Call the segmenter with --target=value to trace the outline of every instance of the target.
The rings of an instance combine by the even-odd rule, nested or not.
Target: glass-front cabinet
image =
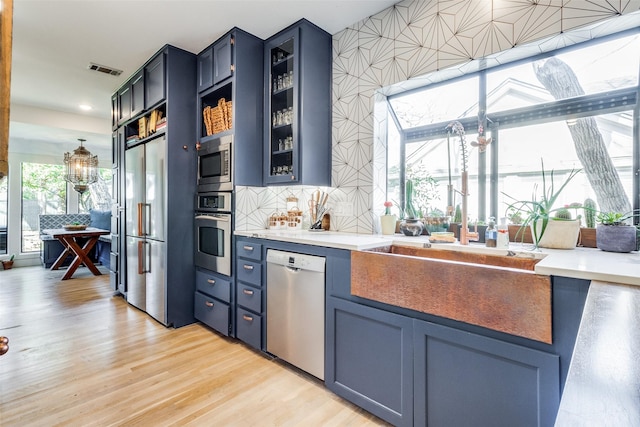
[[[301,20],[268,39],[265,44],[265,141],[264,172],[266,185],[289,184],[330,185],[331,165],[330,117],[331,67],[331,35],[305,20]]]
[[[297,73],[297,59],[295,54],[297,46],[296,37],[292,37],[268,50],[271,63],[269,67],[271,84],[269,90],[270,104],[269,115],[271,122],[269,136],[269,177],[275,180],[294,181],[298,175],[298,163],[293,161],[294,127],[297,132],[297,126],[294,126],[294,116],[298,107],[295,101],[298,89],[294,83],[294,77]],[[295,142],[299,142],[296,134]]]

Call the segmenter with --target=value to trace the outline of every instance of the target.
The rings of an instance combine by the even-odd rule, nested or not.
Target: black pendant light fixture
[[[74,150],[73,154],[65,153],[64,160],[66,168],[65,180],[74,185],[74,190],[82,194],[88,189],[89,185],[97,181],[98,167],[98,160],[97,155],[92,155],[83,145],[84,139],[79,139],[81,145]]]

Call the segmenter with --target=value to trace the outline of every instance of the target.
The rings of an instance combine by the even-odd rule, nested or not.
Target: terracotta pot
[[[14,261],[2,261],[3,268],[4,270],[8,270],[11,269],[14,263]]]

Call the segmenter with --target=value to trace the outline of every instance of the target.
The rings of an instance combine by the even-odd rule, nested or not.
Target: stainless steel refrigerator
[[[127,301],[167,326],[167,309],[165,276],[166,264],[165,219],[166,205],[166,190],[165,186],[166,168],[166,139],[162,136],[125,151],[125,220],[127,272]]]

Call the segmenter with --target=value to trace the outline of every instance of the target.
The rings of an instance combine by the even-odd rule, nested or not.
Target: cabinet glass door
[[[269,116],[270,120],[269,163],[268,175],[276,181],[285,181],[294,180],[297,175],[297,165],[294,159],[295,136],[294,127],[296,113],[295,108],[294,98],[296,76],[294,74],[296,69],[295,65],[294,38],[292,37],[277,45],[269,50],[270,72],[270,107]]]

